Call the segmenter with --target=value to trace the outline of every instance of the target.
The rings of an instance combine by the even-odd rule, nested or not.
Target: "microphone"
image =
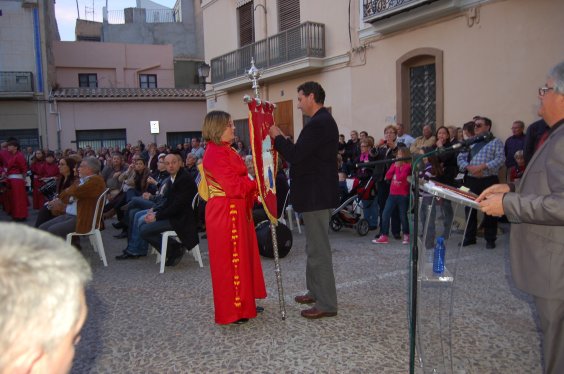
[[[455,150],[463,147],[467,147],[473,144],[478,143],[484,141],[489,141],[493,139],[494,139],[494,135],[491,132],[487,132],[487,133],[469,138],[450,147],[450,149]]]

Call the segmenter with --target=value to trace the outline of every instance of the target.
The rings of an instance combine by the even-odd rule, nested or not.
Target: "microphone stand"
[[[410,374],[414,374],[415,366],[415,352],[417,324],[417,299],[418,269],[419,258],[418,237],[419,210],[418,203],[420,197],[419,182],[419,171],[423,158],[439,154],[444,154],[454,152],[466,151],[470,144],[464,144],[460,145],[454,145],[444,148],[437,148],[427,153],[408,157],[380,160],[361,163],[357,163],[356,167],[375,167],[381,164],[392,163],[398,161],[412,161],[412,192],[410,195],[410,209],[413,209],[413,228],[410,227],[411,238],[410,253],[410,279],[409,298],[411,306],[408,311],[409,313],[410,345],[409,350]]]
[[[435,155],[466,150],[465,146],[459,146],[457,147],[452,146],[445,148],[437,148],[427,153],[416,156],[413,156],[407,159],[412,159],[412,193],[410,197],[410,206],[413,210],[413,229],[409,231],[413,234],[411,235],[410,268],[410,293],[409,295],[411,307],[409,310],[410,338],[410,374],[414,374],[415,366],[415,352],[417,324],[417,299],[418,269],[419,258],[418,237],[419,209],[418,204],[420,196],[419,181],[419,169],[422,163],[423,158]]]

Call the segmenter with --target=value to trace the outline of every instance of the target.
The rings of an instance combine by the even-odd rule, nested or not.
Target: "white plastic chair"
[[[164,273],[165,267],[165,262],[167,250],[169,238],[174,238],[178,241],[178,237],[175,231],[171,230],[162,233],[161,249],[161,253],[159,254],[154,247],[151,246],[151,252],[157,254],[156,263],[160,263],[160,273]],[[189,252],[191,252],[195,260],[199,265],[202,269],[203,264],[201,256],[199,244],[198,244]],[[192,202],[192,207],[194,211],[198,196],[200,195],[196,194]]]
[[[156,264],[160,262],[160,273],[164,273],[165,267],[165,262],[162,258],[166,259],[167,248],[168,244],[168,239],[173,238],[177,239],[177,235],[176,232],[171,230],[172,231],[166,231],[162,233],[161,251],[160,255],[153,247],[153,249],[157,254]],[[203,264],[201,256],[199,244],[198,244],[190,251],[192,255],[201,268],[203,267]]]
[[[90,229],[87,233],[81,233],[73,232],[68,234],[65,241],[69,244],[73,243],[72,242],[72,236],[88,236],[91,244],[95,252],[97,252],[103,262],[104,266],[107,266],[107,262],[103,243],[100,230],[99,229],[102,217],[102,210],[106,203],[106,199],[109,188],[108,188],[97,198],[96,206],[92,221],[92,225]]]

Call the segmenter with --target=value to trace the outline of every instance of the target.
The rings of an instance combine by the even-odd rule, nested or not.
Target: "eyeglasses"
[[[539,87],[538,92],[539,96],[545,96],[547,92],[554,89],[554,87],[549,87],[545,86],[540,88]]]
[[[478,129],[483,127],[484,126],[486,125],[482,124],[475,124],[475,126],[474,127]]]

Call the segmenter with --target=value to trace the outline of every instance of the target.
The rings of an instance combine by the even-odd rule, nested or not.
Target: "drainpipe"
[[[62,151],[61,144],[61,132],[62,130],[60,113],[58,110],[57,100],[52,98],[51,94],[50,93],[49,106],[49,113],[55,115],[56,115],[57,127],[57,149]]]

